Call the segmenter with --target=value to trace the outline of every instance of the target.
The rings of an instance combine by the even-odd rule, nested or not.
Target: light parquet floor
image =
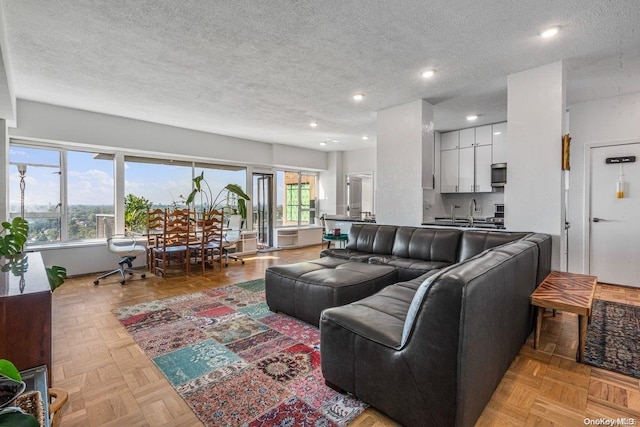
[[[209,271],[205,274],[193,273],[190,277],[178,276],[165,279],[151,276],[144,280],[135,279],[122,287],[115,277],[94,287],[93,276],[71,278],[53,294],[53,384],[69,392],[70,399],[63,411],[62,426],[197,426],[202,424],[111,313],[115,308],[264,277],[265,268],[270,265],[295,262],[316,258],[321,246],[307,248],[272,252],[247,257],[245,266],[233,262],[222,271]],[[478,422],[478,426],[583,426],[585,418],[613,418],[629,417],[640,420],[640,386],[638,380],[576,363],[574,357],[577,344],[577,317],[568,312],[544,319],[539,351],[533,351],[531,339],[522,349],[501,382]],[[640,305],[640,290],[600,284],[595,297]],[[387,427],[398,425],[374,409],[369,408],[350,424],[356,427]]]

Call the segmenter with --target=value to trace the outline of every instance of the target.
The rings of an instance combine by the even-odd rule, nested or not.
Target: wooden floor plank
[[[270,265],[296,262],[316,258],[321,246],[271,252],[245,258],[247,264],[232,263],[222,271],[192,274],[188,277],[177,276],[165,279],[149,275],[146,280],[135,279],[122,286],[115,279],[102,281],[98,287],[93,285],[94,276],[71,278],[53,294],[53,384],[69,391],[69,402],[63,410],[63,427],[88,426],[168,426],[181,427],[202,425],[188,406],[115,318],[112,311],[120,307],[199,291],[263,277],[265,269]],[[584,417],[640,417],[640,385],[637,379],[576,363],[574,358],[577,344],[577,317],[570,313],[559,313],[553,318],[550,311],[545,314],[539,350],[532,350],[532,337],[524,345],[477,422],[477,426],[584,425]],[[598,285],[595,298],[640,305],[640,290],[610,285]],[[396,423],[375,409],[369,408],[351,423],[351,427],[398,427]]]

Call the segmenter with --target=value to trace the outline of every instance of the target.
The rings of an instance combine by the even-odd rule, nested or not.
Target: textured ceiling
[[[438,131],[468,126],[463,117],[470,112],[481,115],[475,125],[506,120],[506,81],[509,74],[565,59],[568,72],[568,102],[640,91],[640,0],[539,0],[535,1],[419,0],[303,0],[237,1],[187,0],[126,0],[117,2],[96,0],[3,0],[9,54],[18,98],[43,102],[262,141],[327,150],[348,150],[375,145],[375,111],[421,98],[436,105],[434,124]],[[560,25],[560,35],[545,41],[536,35],[549,25]],[[427,82],[418,75],[425,68],[436,68],[436,76]],[[363,102],[355,103],[350,97],[357,92],[366,94]],[[325,139],[341,141],[318,146]],[[315,120],[320,125],[313,130],[308,124]],[[362,135],[370,135],[369,141],[361,141]]]

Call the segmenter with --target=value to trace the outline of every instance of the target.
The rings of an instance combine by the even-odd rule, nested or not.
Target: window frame
[[[115,222],[116,226],[113,232],[120,233],[124,232],[124,198],[126,173],[125,168],[126,161],[133,161],[144,159],[163,164],[188,164],[191,169],[191,180],[195,176],[196,170],[205,169],[205,178],[207,169],[215,169],[244,171],[245,182],[233,182],[242,186],[245,190],[250,191],[251,182],[249,178],[251,174],[249,165],[198,158],[190,156],[116,149],[112,147],[97,146],[85,144],[65,143],[57,141],[32,140],[19,137],[9,137],[9,150],[13,147],[25,147],[59,152],[60,162],[60,208],[57,213],[51,212],[43,212],[25,213],[25,218],[57,218],[61,226],[59,240],[52,241],[27,243],[26,247],[46,247],[50,248],[58,246],[92,244],[105,242],[103,237],[69,240],[69,235],[68,172],[68,152],[96,153],[110,157],[113,162],[113,202]],[[7,159],[7,164],[10,168],[22,162],[14,162]],[[9,218],[20,216],[19,212],[9,212]],[[117,200],[121,196],[121,203]]]
[[[314,220],[317,210],[319,173],[313,171],[284,169],[277,169],[276,178],[281,171],[283,180],[282,185],[283,193],[282,214],[282,225],[276,228],[309,226],[314,224]],[[290,207],[297,210],[296,224],[289,224],[285,225],[286,213]],[[303,186],[308,187],[310,200],[316,200],[313,208],[310,203],[309,206],[303,205]],[[294,186],[297,188],[295,189],[297,202],[295,205],[289,203],[288,195]],[[298,176],[296,182],[287,182],[287,174],[294,174]],[[315,185],[311,185],[310,183],[303,180],[303,176],[310,176],[314,177]],[[302,222],[303,211],[309,214],[309,219],[307,223]],[[288,219],[293,220],[293,218]]]

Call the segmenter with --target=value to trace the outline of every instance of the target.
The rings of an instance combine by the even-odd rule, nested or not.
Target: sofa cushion
[[[369,340],[391,348],[398,349],[401,344],[406,315],[416,290],[412,285],[406,286],[402,282],[387,287],[374,295],[344,306],[325,310],[322,314],[323,321],[329,321]]]
[[[372,264],[389,265],[398,268],[399,279],[403,281],[412,279],[422,275],[427,272],[443,268],[453,264],[448,262],[430,261],[415,259],[410,259],[393,256],[373,256],[369,258],[368,262]]]
[[[456,229],[419,228],[411,227],[398,227],[393,246],[392,255],[399,258],[442,262],[450,264],[455,262],[458,250],[458,244],[460,239],[461,231]]]
[[[267,270],[265,276],[265,287],[266,301],[271,311],[281,311],[311,324],[318,325],[321,313],[325,308],[339,306],[353,302],[374,294],[385,287],[398,281],[397,270],[391,266],[374,265],[326,257],[316,260],[287,265],[270,266]]]
[[[320,258],[329,257],[338,258],[344,260],[363,262],[367,262],[372,257],[376,255],[376,254],[358,251],[356,250],[341,248],[331,248],[320,251]]]
[[[414,298],[415,293],[427,279],[435,274],[435,271],[430,271],[412,280],[397,283],[386,287],[376,294],[342,307],[325,310],[322,315],[323,319],[327,320],[367,339],[397,350],[401,346],[404,326],[407,314]]]
[[[348,249],[371,254],[391,254],[394,242],[395,235],[398,227],[394,226],[365,224],[353,224],[350,230],[346,247]]]
[[[480,230],[465,230],[462,234],[457,262],[465,261],[482,252],[487,249],[491,248],[520,239],[531,233],[524,232],[507,232]]]

